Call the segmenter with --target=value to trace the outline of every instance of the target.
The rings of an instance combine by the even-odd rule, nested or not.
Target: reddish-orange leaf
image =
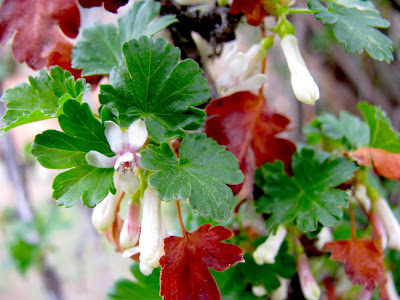
[[[381,175],[389,179],[395,179],[400,180],[400,154],[391,153],[387,151],[381,149],[365,147],[360,147],[355,151],[349,154],[359,165],[368,166],[372,163],[376,172]]]
[[[254,172],[247,172],[254,169],[254,163],[258,167],[268,162],[273,162],[276,158],[284,162],[286,169],[290,168],[292,156],[296,149],[295,144],[288,140],[275,137],[275,135],[285,130],[290,121],[284,116],[280,114],[272,113],[267,106],[264,99],[249,92],[245,91],[236,93],[232,95],[214,100],[207,106],[206,111],[210,117],[206,122],[206,133],[220,144],[227,146],[227,150],[233,152],[238,159],[241,170],[247,176],[245,180],[249,180],[248,176],[254,176]],[[238,187],[233,187],[234,192],[238,192]]]
[[[381,290],[385,291],[384,286],[386,279],[383,258],[383,253],[379,247],[376,247],[372,241],[358,239],[354,237],[349,240],[332,242],[325,245],[323,250],[328,249],[332,251],[331,259],[340,261],[344,263],[345,271],[347,275],[353,284],[359,284],[371,291],[375,290],[376,284],[381,285]]]
[[[122,6],[123,6],[128,3],[129,0],[79,0],[80,5],[85,8],[87,8],[101,6],[102,6],[104,2],[104,8],[108,11],[112,12],[113,13],[117,13],[117,9]]]
[[[161,271],[161,288],[160,293],[164,300],[211,299],[209,300],[222,299],[216,283],[208,268],[218,271],[223,271],[239,262],[243,262],[243,251],[237,245],[220,242],[230,238],[234,235],[232,231],[222,226],[216,226],[211,228],[211,224],[204,224],[195,231],[191,233],[187,233],[182,237],[178,237],[172,236],[165,239],[164,244],[165,255],[160,259]]]
[[[247,19],[248,24],[255,26],[259,26],[267,14],[260,0],[234,0],[230,8],[230,13],[234,15],[235,15],[245,10],[245,14]]]
[[[73,38],[77,36],[80,24],[80,15],[76,0],[5,0],[0,9],[0,44],[4,44],[8,39],[14,36],[12,43],[12,51],[15,57],[18,62],[26,62],[32,69],[39,69],[56,64],[70,70],[70,53],[73,45],[67,40],[63,33],[68,37]]]

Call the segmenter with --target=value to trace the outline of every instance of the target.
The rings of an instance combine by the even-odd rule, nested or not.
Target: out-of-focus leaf
[[[164,300],[187,299],[222,299],[216,283],[210,272],[209,268],[220,272],[225,270],[239,262],[243,262],[243,251],[237,245],[221,242],[233,236],[233,232],[222,226],[217,226],[213,227],[209,224],[205,224],[198,228],[195,232],[187,233],[182,237],[171,236],[166,238],[164,242],[165,255],[160,259],[161,271],[161,288],[160,292]]]
[[[248,24],[255,26],[259,26],[263,20],[267,15],[267,13],[265,10],[263,5],[260,0],[234,0],[230,8],[230,13],[235,15],[240,13],[244,11],[247,21]]]
[[[65,38],[63,34],[73,39],[77,36],[80,24],[80,17],[78,5],[75,0],[52,0],[50,5],[48,0],[4,0],[0,9],[0,44],[3,44],[13,36],[12,47],[12,51],[16,60],[21,63],[25,62],[32,68],[36,70],[48,66],[57,65],[70,70],[70,56],[72,49],[72,44]]]
[[[139,264],[133,263],[130,268],[132,274],[138,282],[134,282],[128,279],[120,279],[115,282],[109,289],[107,293],[107,298],[115,300],[124,300],[141,299],[145,300],[162,299],[159,295],[160,283],[159,285],[160,269],[158,268],[154,269],[152,274],[148,276],[144,276],[139,269]]]
[[[317,228],[318,222],[325,226],[330,226],[338,222],[344,213],[340,207],[347,207],[349,195],[341,190],[333,188],[355,176],[353,172],[358,169],[355,164],[344,158],[328,158],[324,155],[317,154],[312,150],[303,147],[302,152],[296,152],[293,158],[293,178],[284,172],[282,162],[276,161],[271,164],[266,164],[257,172],[256,183],[266,194],[257,200],[258,211],[273,214],[266,220],[266,228],[270,229],[280,224],[284,224],[295,220],[297,226],[302,232],[315,231]]]
[[[125,5],[130,1],[128,0],[79,0],[80,5],[85,8],[97,7],[100,6],[104,5],[104,8],[108,11],[113,13],[117,13],[118,8]]]
[[[244,175],[252,178],[245,178],[253,183],[254,169],[254,164],[258,167],[268,162],[272,162],[276,159],[284,161],[286,169],[290,169],[292,156],[296,150],[296,146],[290,141],[286,139],[276,137],[276,135],[286,130],[287,126],[290,121],[284,115],[273,113],[268,109],[264,99],[249,92],[240,92],[229,96],[213,100],[206,108],[206,112],[211,117],[206,120],[206,131],[207,135],[216,140],[219,144],[227,146],[227,150],[231,151],[237,157],[241,169]],[[241,188],[234,185],[233,190],[237,193]],[[252,169],[252,172],[247,172],[248,169]],[[254,155],[255,159],[251,159]]]
[[[79,41],[72,52],[72,66],[77,69],[83,69],[82,76],[93,75],[108,75],[111,71],[113,67],[118,66],[122,57],[122,44],[131,39],[138,39],[143,35],[150,37],[162,30],[169,25],[177,21],[175,17],[171,15],[164,16],[156,20],[160,12],[161,4],[152,0],[135,2],[131,9],[122,17],[118,21],[118,28],[113,24],[97,24],[84,30],[83,33],[83,40]]]

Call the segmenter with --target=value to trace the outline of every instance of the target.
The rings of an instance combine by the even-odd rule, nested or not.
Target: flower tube
[[[258,265],[261,265],[265,263],[270,264],[275,264],[275,258],[287,233],[287,231],[285,227],[281,225],[278,228],[276,233],[271,233],[265,242],[259,246],[257,248],[253,254],[253,258]]]
[[[297,99],[302,102],[307,104],[312,105],[319,99],[319,89],[314,79],[310,73],[302,57],[298,47],[298,43],[296,37],[291,34],[286,34],[282,39],[281,43],[281,47],[285,56],[291,75],[291,83],[293,91]]]
[[[387,246],[400,251],[400,227],[399,222],[393,213],[386,200],[382,198],[377,198],[373,204],[373,210],[377,213],[384,225],[386,232],[388,236],[388,242]]]
[[[140,202],[129,200],[128,207],[127,216],[122,227],[120,235],[120,243],[123,248],[126,249],[136,246],[139,240],[140,232]]]

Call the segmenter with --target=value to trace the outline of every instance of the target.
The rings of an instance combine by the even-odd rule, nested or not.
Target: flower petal
[[[138,119],[131,124],[128,129],[128,136],[129,150],[133,152],[136,152],[143,146],[147,139],[148,135],[147,129],[144,121],[140,119]]]
[[[124,151],[123,144],[123,134],[121,128],[115,123],[111,121],[107,121],[104,123],[105,127],[105,135],[110,146],[112,151],[117,154],[121,154],[123,153],[120,153]]]
[[[96,151],[92,150],[86,154],[85,158],[88,164],[95,167],[100,168],[113,168],[114,166],[114,162],[116,158],[115,156],[113,157],[108,157]]]
[[[135,175],[134,176],[133,172],[128,172],[130,173],[122,174],[120,177],[120,184],[121,188],[126,194],[131,195],[135,194],[137,190],[138,190],[140,185],[139,181]]]

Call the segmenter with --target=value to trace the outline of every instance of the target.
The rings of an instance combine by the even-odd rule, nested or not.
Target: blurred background
[[[99,299],[105,299],[107,290],[118,277],[131,277],[129,270],[129,261],[123,258],[103,236],[95,231],[90,222],[91,210],[79,204],[71,208],[58,207],[52,197],[52,181],[58,172],[42,168],[30,153],[30,148],[35,135],[47,129],[59,129],[57,119],[26,125],[13,129],[0,139],[0,276],[0,299]],[[296,15],[291,17],[304,59],[320,88],[321,97],[316,106],[307,106],[297,101],[292,94],[287,66],[277,40],[268,55],[266,72],[269,80],[264,89],[271,108],[290,117],[292,130],[286,134],[297,143],[303,141],[302,126],[312,120],[317,113],[326,112],[337,114],[344,109],[358,115],[356,102],[363,101],[379,105],[387,112],[396,130],[400,130],[400,0],[380,0],[375,2],[383,17],[391,21],[391,27],[385,31],[394,43],[394,61],[390,64],[373,60],[365,53],[359,55],[346,53],[341,45],[333,38],[332,27],[324,26],[311,15]],[[28,77],[37,73],[24,65],[15,64],[8,44],[1,48],[0,69],[0,88],[3,92],[21,82],[28,82]],[[81,9],[82,24],[80,31],[96,22],[115,22],[132,4],[132,0],[127,6],[120,8],[117,15],[106,12],[103,8]],[[203,64],[207,66],[211,80],[218,76],[218,66],[222,60],[217,56],[211,55]],[[84,100],[90,103],[94,110],[97,106],[98,88],[94,87]],[[173,209],[164,206],[171,219],[168,229],[172,233],[176,232]],[[305,1],[297,1],[296,6],[305,7]],[[4,112],[4,104],[0,104],[0,117]],[[392,199],[393,203],[399,204],[400,199]]]

